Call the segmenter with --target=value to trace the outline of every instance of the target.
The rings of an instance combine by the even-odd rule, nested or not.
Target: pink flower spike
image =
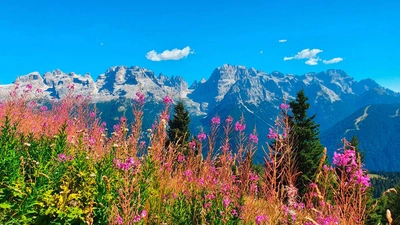
[[[267,136],[268,139],[278,139],[278,134],[271,128],[269,128],[269,134]]]
[[[95,139],[92,137],[91,136],[88,140],[88,144],[91,146],[93,146],[95,143]]]
[[[191,149],[195,149],[196,147],[196,142],[192,140],[192,141],[189,142],[189,146]]]
[[[285,103],[281,103],[280,105],[280,109],[283,110],[289,110],[290,109],[290,105]]]
[[[67,88],[70,90],[74,90],[75,84],[73,83],[69,83],[71,84],[68,84]]]
[[[220,117],[218,116],[216,116],[212,118],[211,121],[212,125],[219,125],[220,123]]]
[[[181,163],[186,161],[185,156],[183,154],[179,154],[177,160],[177,161]]]
[[[202,132],[197,135],[198,140],[200,140],[201,141],[206,139],[206,134]]]
[[[146,210],[142,210],[141,215],[142,218],[145,218],[147,215],[147,211]]]
[[[233,118],[230,116],[229,115],[225,121],[228,125],[229,124],[233,122]]]
[[[95,112],[92,111],[89,116],[93,118],[95,117]]]
[[[254,144],[258,144],[258,139],[257,135],[253,134],[250,134],[249,138],[251,142],[256,143]]]
[[[139,215],[135,215],[134,220],[133,218],[133,222],[137,223],[141,221],[142,217]]]
[[[171,99],[168,95],[166,95],[163,100],[163,103],[167,105],[169,105],[173,103],[172,97]]]
[[[59,161],[65,161],[67,158],[65,154],[58,154],[58,157]]]
[[[118,215],[115,222],[116,224],[121,225],[123,224],[123,220],[121,216],[119,215]]]
[[[223,200],[223,204],[225,208],[227,208],[231,202],[231,200],[227,197],[226,196]]]
[[[43,112],[48,110],[47,106],[41,106],[40,108],[40,112],[41,110]]]
[[[263,224],[264,222],[268,221],[268,217],[264,215],[258,215],[257,217],[256,215],[255,221],[257,225]]]
[[[125,118],[127,117],[121,117],[120,120],[121,123],[125,123],[127,119]]]
[[[246,127],[246,124],[243,124],[238,121],[238,122],[235,123],[235,130],[238,131],[244,131]]]
[[[145,103],[145,99],[144,94],[140,93],[141,92],[136,92],[136,96],[135,101],[139,103],[139,104],[143,104]]]

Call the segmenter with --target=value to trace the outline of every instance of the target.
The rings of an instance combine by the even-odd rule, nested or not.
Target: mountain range
[[[151,124],[158,112],[162,98],[166,95],[182,100],[189,111],[192,120],[191,127],[192,133],[196,134],[203,126],[206,131],[212,117],[219,115],[222,119],[230,115],[237,119],[244,115],[249,133],[256,127],[260,138],[260,143],[265,143],[268,130],[274,123],[275,118],[279,111],[279,105],[284,101],[292,101],[299,90],[303,88],[311,106],[307,115],[317,114],[314,121],[320,124],[321,142],[327,146],[330,154],[336,149],[342,138],[351,134],[359,136],[361,147],[365,147],[367,168],[371,170],[396,170],[400,158],[400,143],[394,141],[396,136],[390,132],[399,132],[392,125],[390,130],[385,127],[399,117],[389,117],[400,107],[400,94],[383,87],[371,79],[357,81],[342,70],[329,70],[317,73],[309,73],[302,75],[285,74],[278,72],[267,73],[253,68],[225,64],[213,70],[209,78],[193,82],[190,86],[181,76],[169,77],[162,74],[157,75],[150,70],[136,66],[131,67],[117,66],[110,68],[103,74],[99,75],[95,81],[89,74],[81,75],[73,73],[64,73],[58,70],[41,75],[35,72],[17,78],[14,83],[22,86],[30,84],[35,88],[40,88],[48,98],[61,98],[68,93],[68,85],[74,84],[75,94],[90,95],[98,107],[103,110],[103,119],[112,120],[121,114],[129,114],[129,100],[134,98],[137,91],[145,93],[147,105],[146,111],[149,115],[146,119],[145,126]],[[377,131],[373,126],[387,129],[391,136],[390,140],[384,139],[385,133],[380,133],[374,137],[367,136]],[[7,96],[13,85],[0,85],[0,96]],[[382,158],[385,163],[375,163],[374,157],[385,153],[388,157]],[[259,150],[255,157],[260,162],[263,156],[263,151]],[[372,110],[379,108],[387,109],[387,111]],[[367,115],[359,114],[367,109]],[[370,138],[376,138],[375,142],[371,142]],[[378,118],[383,120],[370,119]]]

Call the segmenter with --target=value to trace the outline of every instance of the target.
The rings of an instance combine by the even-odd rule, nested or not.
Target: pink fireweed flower
[[[74,124],[74,120],[68,120],[68,125],[71,126]]]
[[[258,193],[258,188],[257,184],[251,184],[250,189],[251,192]]]
[[[71,84],[68,84],[67,88],[70,90],[74,90],[75,84],[73,83],[69,83]]]
[[[127,171],[134,167],[136,162],[134,161],[133,157],[129,157],[131,158],[126,159],[125,162],[121,162],[121,160],[119,159],[114,159],[114,163],[117,168],[121,170]]]
[[[192,140],[192,141],[189,142],[189,146],[191,149],[195,149],[196,147],[196,142]]]
[[[168,95],[166,95],[163,100],[163,103],[167,105],[169,105],[173,103],[172,97],[171,99]]]
[[[238,213],[237,210],[233,209],[231,212],[231,213],[234,217],[238,217]]]
[[[229,124],[233,122],[233,118],[230,116],[228,116],[225,121],[228,125]]]
[[[213,193],[209,193],[211,194],[205,195],[205,199],[207,200],[211,200],[215,199],[215,195]]]
[[[95,117],[95,112],[91,111],[93,112],[90,112],[89,116],[93,118]]]
[[[168,113],[164,112],[160,115],[161,120],[169,121],[169,119],[170,115]]]
[[[84,97],[80,94],[78,95],[74,98],[78,101],[84,100],[83,99]]]
[[[147,215],[147,210],[142,210],[141,215],[142,218],[145,218]]]
[[[27,84],[26,87],[27,90],[32,90],[32,84]]]
[[[253,134],[250,134],[249,139],[250,141],[256,144],[258,144],[258,139],[257,135]]]
[[[263,224],[264,222],[268,221],[268,217],[265,215],[258,215],[257,217],[256,215],[255,221],[257,225]]]
[[[106,127],[106,122],[102,122],[101,125],[102,127]]]
[[[278,135],[276,131],[275,131],[271,128],[269,128],[269,134],[267,136],[268,139],[278,139]]]
[[[136,96],[135,101],[140,104],[144,104],[145,103],[145,99],[144,94],[140,93],[141,92],[136,92]]]
[[[121,216],[119,214],[116,219],[115,224],[120,225],[124,224],[123,223],[123,220]]]
[[[223,205],[226,209],[228,207],[231,202],[231,200],[227,197],[226,196],[223,200]]]
[[[198,183],[200,186],[204,186],[205,182],[204,178],[200,178],[198,179]]]
[[[325,217],[321,214],[319,214],[317,219],[316,220],[317,223],[323,225],[340,224],[340,220],[339,219],[334,217],[331,215],[330,215],[326,217]],[[309,221],[308,221],[303,224],[305,225],[312,225],[315,223],[313,223]]]
[[[240,132],[245,130],[246,126],[247,125],[243,123],[243,125],[241,122],[237,121],[235,124],[235,129],[236,131],[240,131]]]
[[[88,143],[91,147],[92,146],[95,144],[95,139],[93,137],[89,137],[91,138],[88,138]]]
[[[46,106],[41,106],[40,108],[40,112],[41,110],[43,112],[48,110],[48,107]]]
[[[185,178],[189,181],[191,181],[193,178],[193,171],[189,169],[187,170],[182,173]]]
[[[183,154],[179,154],[177,158],[177,161],[181,163],[186,161],[185,156]]]
[[[259,180],[259,176],[258,175],[254,173],[250,173],[249,176],[249,180],[255,182],[257,182]]]
[[[68,156],[62,153],[61,153],[59,154],[58,155],[58,156],[57,160],[61,162],[65,162],[68,161],[73,160],[73,157],[72,156]]]
[[[135,215],[134,220],[133,218],[133,222],[137,223],[141,221],[142,219],[143,218],[139,215]]]
[[[121,129],[120,125],[117,124],[113,126],[114,131],[116,132],[120,130]]]
[[[30,107],[32,108],[36,106],[38,104],[34,101],[33,101],[29,103]]]
[[[332,166],[324,165],[323,168],[324,172],[325,171],[333,170]]]
[[[205,203],[203,207],[206,209],[211,207],[212,205],[211,201],[210,203]]]
[[[290,105],[285,103],[281,103],[280,105],[280,109],[282,110],[286,110],[290,109]]]
[[[198,140],[200,140],[201,141],[206,139],[206,134],[202,132],[197,135]]]
[[[38,88],[36,90],[37,93],[42,93],[43,92],[42,89]]]
[[[216,116],[212,118],[211,121],[212,125],[219,125],[220,123],[220,117],[218,116]]]
[[[66,161],[67,158],[65,154],[58,154],[58,157],[59,161]]]
[[[125,123],[127,121],[126,117],[121,117],[120,120],[121,123]]]
[[[309,184],[310,188],[317,188],[317,184],[312,182],[312,183]]]
[[[346,166],[357,167],[355,152],[354,150],[345,150],[343,154],[342,153],[334,152],[333,163],[334,165],[339,166]]]
[[[364,171],[361,169],[359,169],[355,171],[354,174],[351,175],[351,178],[355,180],[356,183],[364,187],[368,187],[372,184],[370,184],[370,179],[368,174],[364,174]]]

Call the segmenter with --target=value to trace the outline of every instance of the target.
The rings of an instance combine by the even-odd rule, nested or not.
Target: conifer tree
[[[364,151],[359,149],[359,140],[357,136],[353,135],[350,141],[351,146],[353,146],[354,147],[357,154],[357,158],[359,154],[360,157],[361,164],[362,163],[363,163],[365,159],[365,153]]]
[[[173,119],[169,121],[168,134],[168,138],[170,143],[172,143],[180,145],[185,144],[188,140],[190,136],[189,125],[190,121],[189,112],[186,110],[182,101],[178,101],[177,105],[175,105],[174,110],[174,114]]]
[[[316,115],[309,117],[308,118],[307,111],[310,107],[308,100],[303,89],[297,93],[296,99],[290,103],[291,110],[293,115],[290,117],[291,121],[292,132],[294,143],[293,149],[298,168],[299,176],[296,183],[300,195],[305,194],[307,187],[315,177],[324,148],[321,144],[319,138],[319,124],[317,124],[313,121]]]

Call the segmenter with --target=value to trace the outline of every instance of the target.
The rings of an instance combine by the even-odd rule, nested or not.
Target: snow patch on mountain
[[[339,96],[333,91],[325,86],[321,84],[320,85],[321,89],[322,90],[317,93],[318,98],[317,96],[316,100],[320,97],[322,97],[328,100],[332,103],[336,101],[340,101],[341,100]]]
[[[397,109],[394,115],[389,116],[393,118],[395,117],[398,117],[399,115],[399,113],[400,109]]]
[[[354,122],[355,130],[360,130],[359,125],[359,124],[367,118],[368,114],[368,109],[369,109],[371,105],[367,106],[364,110],[364,112],[362,116],[358,117],[355,121],[355,124]],[[347,129],[345,133],[346,135],[349,131],[354,130],[354,129],[353,129]]]

